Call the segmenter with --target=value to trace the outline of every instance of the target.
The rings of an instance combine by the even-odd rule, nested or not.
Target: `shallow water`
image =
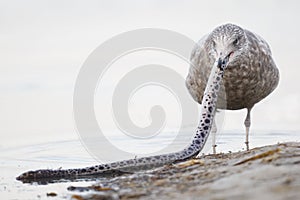
[[[102,179],[94,180],[89,180],[73,182],[68,181],[43,185],[33,184],[24,184],[16,180],[14,178],[24,171],[43,168],[51,168],[53,169],[62,167],[67,168],[81,167],[98,164],[97,162],[83,147],[79,140],[66,140],[62,141],[59,141],[29,145],[12,148],[2,148],[0,154],[0,167],[1,171],[0,184],[0,193],[1,199],[49,199],[47,198],[56,199],[67,198],[74,193],[67,191],[67,186],[84,186],[89,185]],[[251,134],[250,143],[250,148],[272,144],[279,142],[294,141],[300,141],[300,136],[299,132],[286,132],[258,132]],[[233,131],[217,135],[218,152],[240,151],[244,149],[244,133],[236,131]],[[154,143],[144,146],[137,147],[135,152],[140,152],[144,148],[154,148],[168,141],[171,138],[165,137]],[[174,145],[174,149],[187,144],[192,134],[185,134],[181,144]],[[202,153],[210,153],[211,151],[210,137]],[[47,197],[47,193],[51,192],[55,192],[59,195],[55,197]],[[130,145],[133,141],[123,141],[125,144]]]

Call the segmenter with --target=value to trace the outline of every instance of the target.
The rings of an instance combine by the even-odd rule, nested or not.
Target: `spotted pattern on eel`
[[[70,179],[91,176],[96,177],[102,174],[112,173],[116,171],[132,171],[149,169],[162,166],[168,164],[180,162],[196,157],[202,149],[209,135],[214,117],[216,106],[217,97],[221,82],[223,78],[224,72],[227,66],[227,61],[222,61],[219,59],[214,64],[204,92],[204,97],[202,100],[200,121],[196,131],[196,133],[191,143],[187,147],[180,151],[173,153],[165,154],[154,156],[144,157],[115,162],[107,164],[102,164],[90,167],[74,169],[60,169],[56,170],[44,169],[33,171],[29,171],[22,174],[15,179],[28,182],[29,181],[59,179]]]

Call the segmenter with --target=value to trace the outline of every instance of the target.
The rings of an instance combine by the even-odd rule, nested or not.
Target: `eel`
[[[225,57],[223,60],[220,58],[216,60],[212,68],[205,90],[200,109],[200,121],[196,129],[196,132],[190,144],[182,150],[177,152],[153,156],[137,158],[92,166],[83,168],[67,169],[59,169],[55,170],[49,169],[42,169],[33,171],[29,171],[19,175],[16,179],[23,182],[33,182],[43,180],[72,179],[76,179],[86,177],[100,177],[108,174],[112,174],[118,172],[133,172],[139,170],[151,169],[169,164],[181,162],[196,157],[203,148],[209,135],[213,122],[216,109],[216,104],[219,90],[224,73],[227,66],[229,57]]]

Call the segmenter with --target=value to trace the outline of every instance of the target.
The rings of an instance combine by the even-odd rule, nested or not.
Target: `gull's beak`
[[[225,69],[227,67],[229,60],[230,54],[228,55],[224,58],[223,58],[220,56],[217,61],[218,63],[218,67],[221,69]]]

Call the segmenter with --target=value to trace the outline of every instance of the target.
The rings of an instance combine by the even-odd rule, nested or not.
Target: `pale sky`
[[[237,24],[262,36],[270,45],[281,76],[278,88],[267,98],[254,107],[252,117],[252,129],[260,131],[300,131],[300,108],[299,67],[298,60],[300,53],[299,43],[300,27],[299,1],[279,1],[272,0],[266,1],[254,0],[246,2],[237,0],[225,1],[182,1],[166,0],[90,1],[13,1],[0,1],[0,127],[1,141],[0,146],[6,146],[29,143],[33,141],[44,141],[48,139],[67,138],[77,138],[73,117],[72,104],[72,98],[75,80],[82,64],[91,52],[103,42],[118,34],[128,31],[141,28],[158,28],[172,30],[187,36],[196,41],[218,25],[229,22]],[[246,114],[244,110],[226,112],[224,124],[224,130],[243,130],[243,121]],[[185,77],[188,69],[181,74]]]

